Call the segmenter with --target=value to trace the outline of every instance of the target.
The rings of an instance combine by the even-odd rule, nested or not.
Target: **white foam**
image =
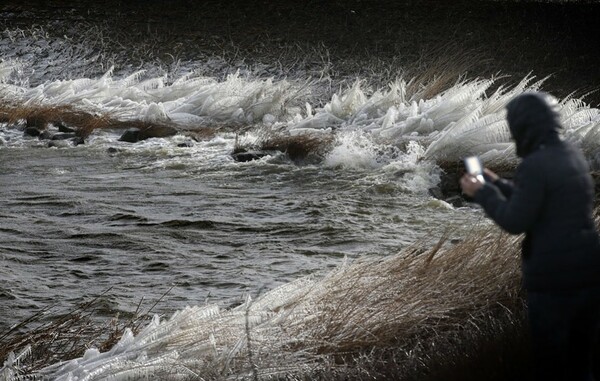
[[[380,168],[382,164],[377,161],[377,145],[372,142],[364,133],[357,131],[351,131],[338,134],[334,147],[324,160],[325,167],[359,168],[363,169],[370,168]]]

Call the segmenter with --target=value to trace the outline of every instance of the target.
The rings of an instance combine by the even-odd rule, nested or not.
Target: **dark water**
[[[76,303],[101,295],[103,309],[96,312],[101,316],[112,317],[118,312],[133,312],[141,301],[155,301],[168,291],[154,311],[168,315],[183,306],[201,304],[208,300],[232,304],[247,293],[254,295],[307,274],[320,273],[343,262],[344,258],[395,253],[406,245],[419,239],[436,239],[447,225],[459,227],[462,221],[473,219],[472,212],[451,209],[430,197],[423,189],[413,188],[405,177],[387,169],[347,169],[322,165],[301,167],[277,158],[251,163],[235,163],[228,157],[228,141],[219,139],[198,149],[165,149],[153,145],[110,153],[101,144],[67,149],[50,149],[33,146],[0,149],[0,271],[2,282],[0,286],[0,331],[20,321],[42,308],[55,305],[58,310],[67,310]]]

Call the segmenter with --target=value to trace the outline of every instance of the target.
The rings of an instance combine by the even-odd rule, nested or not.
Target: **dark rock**
[[[35,128],[39,130],[42,130],[46,128],[48,123],[44,118],[37,116],[31,116],[26,119],[26,125],[28,128],[31,127]]]
[[[59,132],[66,133],[73,133],[77,132],[72,128],[65,125],[61,122],[56,122],[54,123],[53,123],[58,129]]]
[[[75,136],[70,137],[59,137],[55,139],[54,136],[48,143],[48,147],[63,148],[85,144],[85,141],[83,137]],[[67,134],[56,134],[59,135],[69,135]]]
[[[435,198],[446,202],[454,207],[463,207],[469,200],[465,198],[465,196],[460,193],[453,193],[455,189],[444,189],[440,187],[433,187],[428,189],[429,195]]]
[[[74,133],[57,133],[59,134],[54,134],[51,139],[52,140],[64,140],[71,139],[76,137],[76,134]]]
[[[39,136],[39,140],[51,140],[52,138],[52,134],[48,131],[42,131]]]
[[[50,140],[48,143],[48,147],[51,148],[65,148],[70,146],[70,142],[65,140]]]
[[[109,147],[107,150],[108,153],[111,154],[118,153],[120,150],[114,147]]]
[[[119,141],[129,142],[130,143],[135,143],[141,140],[140,137],[140,130],[136,128],[130,128],[125,131],[119,139]]]
[[[126,130],[122,135],[119,140],[131,143],[134,143],[151,138],[160,138],[169,137],[177,134],[178,130],[173,127],[167,126],[152,126],[143,129],[135,128],[131,128]]]
[[[434,198],[443,200],[444,199],[444,195],[440,187],[433,187],[428,189],[428,193]]]
[[[273,153],[270,151],[242,151],[240,152],[234,152],[232,155],[233,159],[238,162],[246,162],[256,160],[269,155]]]
[[[168,137],[176,135],[178,131],[174,127],[166,126],[152,126],[147,128],[140,130],[139,136],[140,134],[139,140],[145,140],[149,138],[161,138]]]
[[[194,143],[190,141],[188,141],[181,143],[177,144],[177,147],[187,148],[195,146],[194,145]]]
[[[466,205],[467,201],[466,199],[459,195],[455,195],[447,198],[443,201],[445,201],[454,207],[462,207]]]
[[[26,127],[23,133],[25,137],[26,136],[30,136],[35,137],[40,136],[41,133],[39,129],[35,127]]]
[[[85,141],[83,137],[76,136],[70,140],[74,146],[76,146],[80,145],[85,144]]]

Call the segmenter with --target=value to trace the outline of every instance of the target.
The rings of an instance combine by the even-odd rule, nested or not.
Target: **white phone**
[[[480,160],[477,156],[471,156],[464,159],[465,166],[468,173],[476,177],[481,183],[485,183],[485,180],[483,176],[483,167]]]

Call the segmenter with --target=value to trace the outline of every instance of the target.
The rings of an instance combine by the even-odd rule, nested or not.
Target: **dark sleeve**
[[[504,197],[508,199],[511,197],[513,190],[514,187],[513,182],[505,179],[500,179],[493,183],[500,191],[504,196]]]
[[[517,171],[516,181],[510,193],[510,197],[506,197],[499,186],[486,182],[482,188],[475,194],[475,201],[481,205],[488,216],[498,224],[503,229],[512,234],[517,234],[525,232],[530,229],[538,217],[544,198],[544,185],[543,172],[534,160],[524,160],[521,164]]]

